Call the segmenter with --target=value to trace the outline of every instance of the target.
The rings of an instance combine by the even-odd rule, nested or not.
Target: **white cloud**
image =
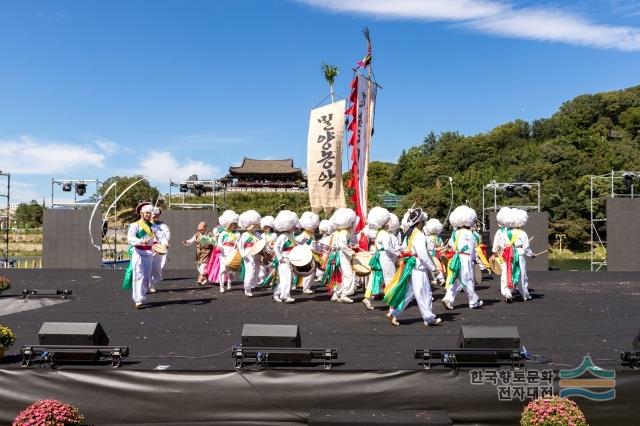
[[[108,155],[113,154],[118,150],[118,145],[112,141],[108,139],[102,139],[98,140],[93,141],[104,153]]]
[[[42,174],[65,173],[76,169],[93,167],[104,168],[105,154],[92,149],[91,147],[68,143],[45,141],[38,140],[29,136],[22,136],[17,140],[0,140],[0,169],[9,173],[22,174]]]
[[[213,165],[197,160],[187,160],[186,163],[180,163],[169,151],[159,151],[157,152],[150,152],[144,157],[140,158],[141,162],[141,167],[140,174],[148,177],[151,181],[168,184],[169,180],[179,181],[188,179],[190,175],[197,174],[200,179],[212,179],[219,173],[219,169]]]
[[[393,1],[377,0],[366,1],[356,0],[297,0],[300,2],[338,12],[356,13],[382,18],[461,22],[465,27],[478,31],[508,37],[555,42],[606,49],[615,49],[625,51],[640,51],[640,28],[608,25],[597,23],[570,11],[551,7],[517,7],[505,1],[487,0],[397,0]]]

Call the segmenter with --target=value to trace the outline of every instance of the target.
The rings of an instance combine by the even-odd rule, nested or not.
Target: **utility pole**
[[[556,238],[559,242],[559,253],[562,254],[562,242],[565,237],[566,239],[566,234],[556,234]]]

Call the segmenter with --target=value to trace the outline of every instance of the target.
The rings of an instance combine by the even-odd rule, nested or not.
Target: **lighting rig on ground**
[[[88,185],[91,184],[95,184],[95,190],[94,194],[98,194],[98,188],[100,184],[100,181],[93,179],[70,180],[68,179],[62,180],[53,178],[51,182],[51,207],[70,207],[74,208],[85,207],[92,207],[96,205],[96,200],[88,200],[79,202],[77,197],[83,197],[87,193]],[[62,193],[69,193],[73,192],[73,202],[54,202],[55,188],[60,186]]]
[[[218,180],[212,179],[199,180],[197,175],[191,175],[188,180],[177,182],[170,181],[169,187],[168,208],[181,209],[215,209],[215,193],[224,190],[224,186]],[[189,203],[185,202],[185,197],[189,194],[199,197],[206,195],[211,197],[211,203]],[[182,202],[174,202],[174,196],[179,196]],[[178,193],[173,193],[172,188],[178,188]]]
[[[496,180],[491,180],[489,184],[485,185],[482,192],[482,231],[487,231],[486,216],[486,212],[496,212],[503,207],[508,207],[517,208],[529,211],[541,211],[541,187],[539,182],[496,182]],[[529,201],[533,197],[535,197],[533,201]]]

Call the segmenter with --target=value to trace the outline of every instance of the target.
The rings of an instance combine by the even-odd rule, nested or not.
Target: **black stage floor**
[[[12,288],[0,297],[4,301],[26,289],[71,289],[74,297],[68,302],[0,316],[0,323],[11,327],[19,337],[15,345],[9,349],[1,367],[6,369],[19,366],[18,352],[21,345],[38,344],[38,331],[43,322],[100,322],[113,345],[129,345],[131,354],[123,364],[122,369],[147,370],[162,368],[170,370],[234,370],[230,347],[239,344],[243,323],[272,324],[299,324],[303,347],[337,348],[339,355],[337,370],[410,370],[423,368],[412,356],[416,348],[455,348],[460,325],[514,325],[518,327],[522,343],[542,368],[572,368],[579,365],[584,355],[590,354],[595,363],[604,368],[620,368],[619,352],[631,349],[632,340],[640,330],[640,273],[530,272],[530,286],[534,297],[532,301],[507,304],[501,301],[498,281],[487,276],[477,291],[485,303],[481,309],[472,310],[467,307],[465,294],[459,294],[454,311],[446,311],[440,302],[443,294],[440,288],[434,292],[434,312],[444,320],[440,326],[425,327],[414,302],[403,314],[400,327],[392,327],[384,316],[385,310],[381,301],[374,302],[377,310],[367,311],[362,304],[361,289],[352,304],[331,303],[323,288],[311,296],[295,292],[296,303],[288,305],[273,302],[267,289],[255,291],[253,299],[244,296],[241,283],[235,283],[231,291],[220,293],[218,288],[197,286],[193,271],[169,271],[156,294],[150,294],[144,309],[135,310],[129,292],[119,288],[123,270],[104,270],[87,271],[55,270],[5,270],[1,273],[12,280]]]

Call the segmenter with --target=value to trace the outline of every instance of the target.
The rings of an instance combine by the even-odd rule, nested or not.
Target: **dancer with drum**
[[[475,291],[475,281],[473,271],[473,266],[476,256],[476,248],[475,239],[471,230],[477,218],[476,212],[465,204],[454,209],[450,216],[450,223],[455,228],[448,242],[448,247],[455,253],[447,265],[447,277],[446,284],[447,290],[442,302],[446,309],[453,310],[453,304],[458,293],[463,287],[468,296],[469,306],[472,309],[481,307],[484,304]]]
[[[264,216],[260,221],[260,227],[262,231],[260,238],[265,240],[265,248],[266,252],[273,256],[273,249],[277,236],[276,232],[273,232],[274,226],[274,216]],[[259,281],[262,282],[272,271],[272,267],[271,263],[267,264],[261,263],[260,268],[259,277]]]
[[[424,228],[426,236],[427,245],[427,249],[436,267],[436,276],[433,277],[433,283],[441,286],[445,284],[444,275],[446,271],[444,266],[440,260],[442,250],[444,243],[440,235],[440,234],[444,228],[443,224],[436,218],[428,219]],[[438,280],[437,272],[441,273],[442,277]]]
[[[136,308],[140,308],[144,302],[150,285],[153,259],[153,254],[152,247],[155,236],[152,230],[151,218],[153,211],[153,206],[148,202],[142,202],[135,208],[140,217],[138,221],[130,224],[128,229],[127,236],[128,244],[132,247],[130,264],[131,272],[125,272],[125,279],[123,283],[123,288],[132,288],[132,297]]]
[[[522,209],[512,209],[513,218],[512,223],[514,227],[512,230],[512,237],[514,249],[514,257],[517,257],[519,273],[519,277],[514,277],[518,287],[518,289],[524,301],[531,300],[532,298],[528,290],[528,277],[526,263],[526,257],[530,257],[535,258],[536,256],[530,248],[529,238],[526,232],[522,229],[526,224],[528,220],[528,213]]]
[[[256,210],[248,210],[239,215],[239,225],[241,229],[245,229],[240,238],[239,243],[240,254],[242,255],[244,264],[244,291],[246,297],[253,297],[252,291],[257,285],[259,281],[259,272],[260,264],[256,255],[252,249],[260,239],[255,235],[254,230],[260,226],[261,216]]]
[[[306,245],[310,247],[313,252],[316,252],[315,232],[318,227],[320,221],[319,216],[315,213],[307,211],[300,216],[300,224],[302,231],[295,236],[296,242],[300,245]],[[311,274],[302,277],[302,290],[304,294],[313,294],[314,292],[311,288],[315,277],[316,271],[315,262],[313,262]]]
[[[220,249],[220,273],[218,281],[220,285],[220,293],[224,292],[224,286],[226,282],[227,290],[230,290],[232,281],[236,273],[241,268],[241,256],[237,248],[238,235],[235,230],[239,221],[239,215],[232,210],[225,210],[219,219],[219,224],[225,228],[218,237],[217,245]]]
[[[149,292],[154,293],[156,292],[156,284],[160,283],[163,279],[163,269],[167,260],[166,252],[169,246],[170,236],[170,230],[166,223],[160,220],[160,216],[162,211],[159,207],[155,207],[152,214],[152,230],[155,235],[157,244],[154,244],[154,251],[152,260],[152,271]]]
[[[196,281],[199,285],[204,285],[208,283],[207,272],[208,266],[211,254],[215,246],[215,242],[211,234],[208,232],[207,223],[203,221],[198,224],[197,231],[190,239],[181,241],[183,245],[188,246],[195,243],[195,262],[199,275]]]
[[[432,296],[428,273],[430,272],[442,279],[442,273],[436,272],[436,268],[427,249],[426,235],[422,232],[428,215],[419,208],[410,210],[406,218],[406,223],[408,227],[404,244],[403,260],[402,269],[397,272],[389,284],[384,300],[390,307],[387,317],[393,326],[399,326],[399,317],[411,301],[415,298],[425,325],[427,326],[439,324],[441,320],[432,311]]]
[[[275,302],[292,303],[296,301],[290,296],[292,279],[292,272],[291,265],[289,261],[289,255],[292,250],[297,244],[293,236],[293,232],[294,228],[298,222],[297,214],[288,210],[283,210],[279,212],[274,221],[274,225],[276,230],[281,233],[277,238],[274,246],[274,250],[276,257],[278,279],[278,283],[273,296]]]
[[[496,220],[499,227],[494,236],[491,263],[497,262],[500,268],[499,272],[500,276],[501,290],[501,294],[506,302],[510,303],[513,297],[512,292],[514,286],[512,274],[514,251],[511,241],[513,234],[511,229],[512,223],[512,208],[508,207],[502,207],[496,215]],[[509,266],[505,259],[509,259]],[[499,273],[496,269],[494,272]]]
[[[384,285],[392,279],[395,272],[395,265],[392,259],[393,254],[390,252],[393,250],[391,236],[385,228],[390,218],[390,214],[387,209],[380,207],[374,207],[369,212],[367,219],[368,225],[375,233],[373,240],[374,253],[369,263],[372,272],[367,283],[365,294],[362,302],[368,310],[373,310],[374,308],[371,304],[372,297],[382,292]]]
[[[347,297],[355,291],[355,276],[351,264],[352,257],[354,252],[351,246],[351,239],[352,231],[358,219],[355,212],[351,209],[347,208],[338,208],[332,215],[330,220],[335,230],[332,236],[331,251],[329,257],[327,269],[323,278],[323,282],[328,283],[329,287],[333,292],[331,301],[345,303],[353,303],[353,300]]]
[[[326,268],[326,264],[330,250],[331,240],[331,236],[334,230],[329,220],[324,219],[319,222],[319,230],[321,237],[316,244],[316,248],[321,255],[321,259],[320,266],[317,267],[316,274],[316,279],[321,280],[323,276],[325,271],[323,268]]]

